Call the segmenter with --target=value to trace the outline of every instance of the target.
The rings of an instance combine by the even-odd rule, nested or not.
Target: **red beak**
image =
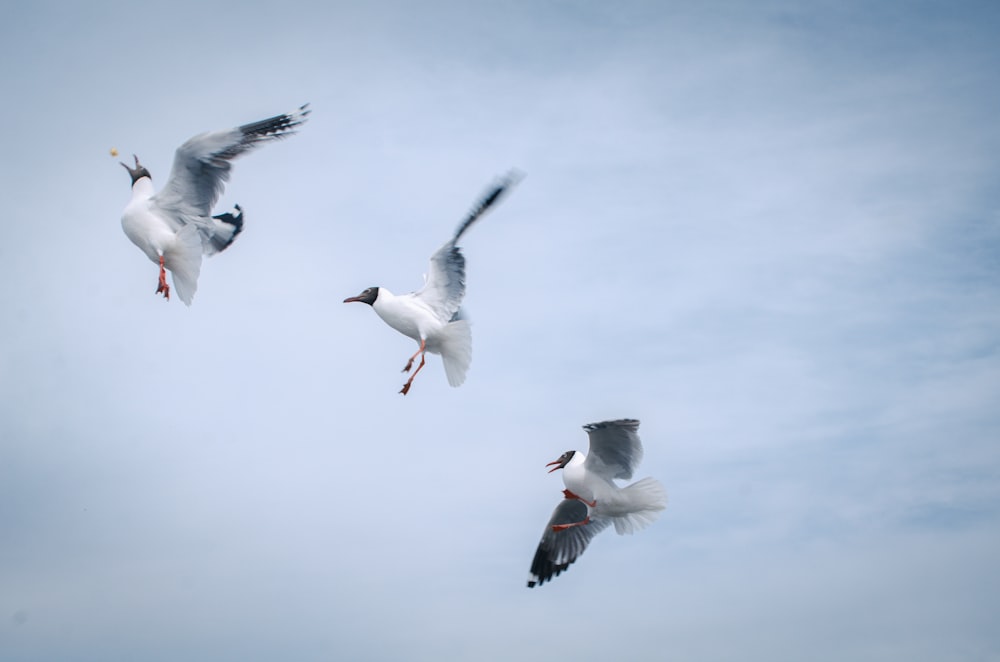
[[[546,467],[550,466],[555,465],[552,469],[547,472],[551,473],[561,468],[561,460],[556,460],[545,465]]]

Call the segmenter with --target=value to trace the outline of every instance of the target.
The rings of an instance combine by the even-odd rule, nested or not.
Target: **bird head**
[[[353,297],[350,297],[344,300],[344,303],[355,302],[361,302],[373,305],[378,296],[379,288],[374,286],[366,289],[358,295]]]
[[[571,450],[564,453],[556,460],[545,465],[554,467],[547,473],[551,473],[559,469],[563,469],[569,463],[576,453],[576,450]]]
[[[129,173],[131,177],[133,186],[140,178],[145,177],[151,179],[151,176],[148,170],[142,165],[140,163],[137,156],[133,155],[135,162],[135,169],[123,162],[119,162]]]

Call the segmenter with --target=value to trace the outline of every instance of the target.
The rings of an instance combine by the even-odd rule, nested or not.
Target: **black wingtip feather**
[[[229,247],[243,230],[244,222],[244,215],[242,209],[239,204],[235,204],[235,214],[230,212],[213,216],[214,219],[233,227],[232,233],[226,240],[214,234],[210,239],[216,251],[220,252]]]
[[[530,572],[533,578],[528,580],[527,587],[530,588],[543,585],[546,581],[550,581],[566,570],[576,559],[560,564],[552,563],[549,558],[550,554],[550,550],[545,546],[540,546],[536,551],[535,556],[531,565]]]
[[[457,229],[453,241],[457,242],[466,230],[492,206],[496,203],[524,178],[524,174],[513,168],[495,183],[489,191],[473,208]]]
[[[245,137],[257,139],[280,139],[295,133],[294,128],[304,123],[311,111],[307,102],[301,106],[294,113],[286,113],[262,120],[246,124],[239,127]]]
[[[591,538],[609,525],[607,521],[592,521],[586,523],[580,523],[589,513],[588,507],[580,501],[573,499],[568,499],[560,502],[549,521],[537,548],[530,567],[528,587],[540,586],[565,571],[583,554]],[[558,532],[551,528],[557,524],[582,524],[579,528]],[[557,563],[557,559],[564,561]]]

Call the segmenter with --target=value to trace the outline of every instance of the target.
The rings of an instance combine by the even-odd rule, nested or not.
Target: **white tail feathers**
[[[202,258],[202,242],[198,228],[193,223],[183,226],[177,234],[174,244],[164,251],[165,267],[171,271],[175,292],[182,302],[190,306],[196,291]]]
[[[471,360],[472,348],[470,323],[466,320],[456,320],[447,324],[443,330],[439,342],[439,349],[443,362],[447,378],[450,386],[457,387],[464,383]]]
[[[652,523],[658,516],[659,512],[665,509],[667,501],[666,491],[662,484],[654,478],[646,477],[622,489],[632,511],[626,515],[612,518],[616,531],[619,535],[635,533]]]

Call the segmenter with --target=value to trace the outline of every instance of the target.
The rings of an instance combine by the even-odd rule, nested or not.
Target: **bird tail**
[[[467,371],[471,362],[472,347],[471,342],[471,328],[468,320],[461,319],[447,323],[442,333],[439,350],[441,355],[449,384],[453,387],[457,387],[464,383]]]
[[[666,491],[662,484],[654,478],[646,477],[622,489],[622,495],[628,501],[630,513],[613,518],[615,529],[619,535],[635,533],[649,525],[658,517],[658,513],[665,509],[667,501]]]
[[[198,227],[193,224],[187,224],[177,233],[174,245],[164,251],[165,267],[171,271],[176,294],[186,305],[190,306],[194,295],[197,289],[197,281],[199,276],[202,256],[202,242]]]
[[[244,222],[244,215],[241,208],[237,203],[233,211],[218,215],[212,217],[208,223],[199,227],[203,238],[204,254],[211,255],[223,251],[231,245],[242,231]]]

